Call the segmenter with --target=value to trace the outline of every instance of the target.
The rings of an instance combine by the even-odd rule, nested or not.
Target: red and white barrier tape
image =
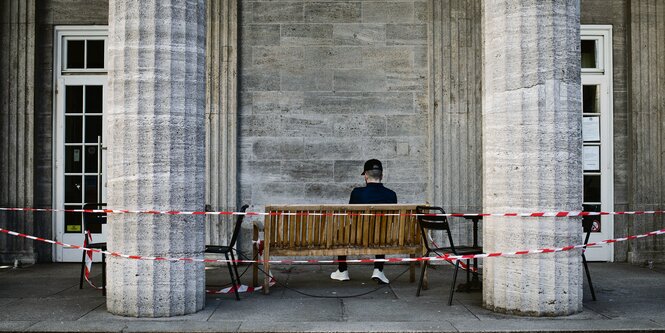
[[[90,279],[91,270],[93,261],[93,252],[89,251],[85,251],[85,262],[84,277],[88,284],[92,287],[99,290],[104,289],[101,287],[97,287]],[[83,247],[86,247],[93,242],[91,232],[86,230]]]
[[[65,209],[43,208],[4,208],[0,207],[0,211],[50,212],[91,213],[134,214],[173,215],[234,215],[257,216],[436,216],[459,217],[564,217],[575,217],[607,215],[634,215],[657,214],[665,214],[664,210],[638,211],[602,212],[578,211],[541,212],[521,213],[431,213],[424,214],[408,213],[404,214],[398,213],[351,213],[347,212],[331,213],[303,212],[245,212],[223,211],[171,211],[149,210],[104,209]]]
[[[510,252],[499,252],[470,255],[453,255],[445,254],[440,256],[430,257],[406,258],[366,259],[357,259],[337,260],[337,259],[325,260],[238,260],[187,258],[177,258],[131,255],[74,245],[24,234],[0,228],[0,232],[19,237],[26,238],[70,248],[78,249],[95,253],[103,253],[110,256],[140,260],[171,261],[175,262],[180,261],[212,263],[214,262],[221,263],[233,262],[242,263],[260,263],[283,264],[333,264],[342,262],[353,263],[363,263],[386,262],[392,263],[399,262],[409,262],[429,260],[434,261],[447,260],[455,260],[496,257],[559,252],[568,251],[603,244],[608,244],[663,234],[665,233],[665,229],[657,230],[642,234],[584,244],[565,246],[566,247],[516,251]]]

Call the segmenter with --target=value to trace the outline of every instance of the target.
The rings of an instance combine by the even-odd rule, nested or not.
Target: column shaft
[[[483,210],[487,212],[525,212],[582,209],[581,130],[579,8],[579,0],[489,0],[483,2],[484,65],[483,70]],[[551,254],[486,259],[484,266],[484,306],[493,311],[538,316],[552,316],[572,314],[582,310],[582,277],[580,251],[569,251]],[[495,252],[558,247],[582,242],[580,218],[491,218],[484,220],[483,237],[485,252]]]
[[[173,210],[203,210],[205,203],[205,128],[204,122],[205,98],[205,0],[153,0],[135,1],[111,0],[109,4],[109,67],[108,128],[109,132],[108,179],[108,203],[111,208]],[[204,267],[203,263],[131,260],[114,257],[108,259],[107,308],[112,313],[126,316],[155,317],[182,315],[196,312],[204,307],[205,297]],[[192,216],[138,215],[110,215],[108,244],[111,251],[146,256],[202,258],[205,244],[204,218]]]

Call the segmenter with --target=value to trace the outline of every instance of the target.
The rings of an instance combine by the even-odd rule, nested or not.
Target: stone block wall
[[[384,183],[397,192],[398,200],[403,203],[422,202],[426,201],[427,163],[427,1],[240,1],[239,54],[239,202],[260,205],[275,203],[347,203],[352,188],[363,184],[362,171],[363,161],[378,157],[385,165]]]

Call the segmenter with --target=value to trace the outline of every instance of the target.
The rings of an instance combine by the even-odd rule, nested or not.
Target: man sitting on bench
[[[365,162],[363,174],[367,186],[354,188],[350,197],[349,204],[397,204],[397,197],[395,192],[383,186],[382,181],[383,168],[381,162],[376,159],[371,159]],[[371,278],[381,284],[388,284],[390,280],[383,274],[384,262],[374,262],[374,270]],[[346,262],[340,262],[338,266],[338,270],[330,274],[331,279],[342,281],[346,281],[350,280],[347,264]],[[386,255],[376,255],[376,259],[384,259]],[[346,256],[340,256],[337,258],[341,261],[346,261]]]

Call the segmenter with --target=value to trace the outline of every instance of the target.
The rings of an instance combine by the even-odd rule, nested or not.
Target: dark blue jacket
[[[397,197],[395,192],[385,187],[380,183],[367,183],[367,187],[360,187],[354,188],[352,192],[350,197],[349,204],[392,204],[397,203]]]

